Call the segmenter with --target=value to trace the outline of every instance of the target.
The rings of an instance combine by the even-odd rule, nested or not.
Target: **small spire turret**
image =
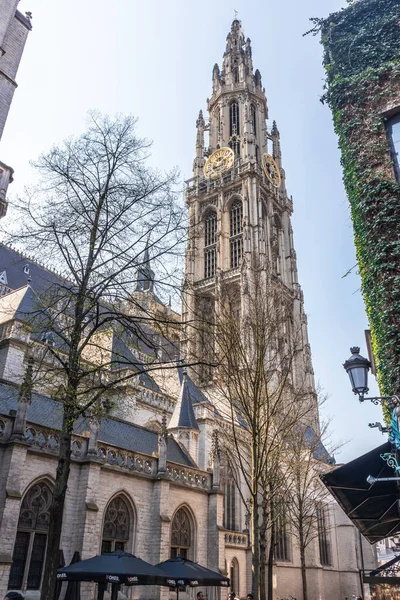
[[[205,123],[202,110],[200,110],[199,115],[196,121],[197,132],[196,141],[196,157],[193,164],[193,174],[195,178],[201,175],[205,163],[204,154],[204,137]]]
[[[137,272],[137,276],[136,291],[149,292],[154,292],[154,287],[155,273],[151,268],[150,261],[149,242],[148,238],[143,254],[143,261]]]

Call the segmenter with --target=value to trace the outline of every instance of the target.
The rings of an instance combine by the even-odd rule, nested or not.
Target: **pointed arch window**
[[[321,504],[316,509],[317,522],[319,549],[320,561],[321,565],[329,566],[332,564],[331,559],[330,542],[328,532],[328,528],[327,524],[328,520],[327,510],[326,507]]]
[[[179,556],[185,559],[190,557],[192,544],[192,531],[189,514],[184,508],[180,508],[176,513],[172,523],[171,532],[171,559]]]
[[[234,531],[238,529],[237,523],[236,512],[236,505],[237,495],[236,484],[232,475],[232,473],[228,473],[227,479],[225,484],[224,497],[224,527],[229,530]]]
[[[20,511],[17,533],[13,553],[13,560],[8,583],[8,588],[14,590],[40,590],[47,545],[47,537],[50,519],[50,507],[52,503],[52,491],[46,483],[40,482],[31,487],[23,499]]]
[[[230,572],[231,592],[234,592],[237,597],[239,594],[239,587],[240,583],[239,578],[239,564],[236,558],[233,558],[231,563]]]
[[[210,211],[206,216],[205,221],[205,230],[204,253],[204,278],[210,278],[214,276],[216,268],[216,247],[217,225],[217,216],[214,211]]]
[[[289,534],[287,526],[286,508],[283,502],[277,504],[277,514],[273,525],[275,542],[274,553],[275,559],[279,561],[289,561],[290,557]]]
[[[252,104],[250,108],[251,122],[252,122],[253,132],[255,136],[257,133],[256,113],[256,110],[254,105]]]
[[[236,157],[240,157],[240,125],[239,106],[238,102],[235,101],[230,104],[230,136],[231,138],[230,142],[230,146],[234,152]]]
[[[239,199],[232,203],[230,211],[230,264],[231,268],[235,268],[240,265],[243,254],[243,227],[242,223],[243,219],[243,212],[242,203]]]
[[[125,499],[121,496],[118,496],[110,502],[106,511],[103,528],[102,543],[101,552],[104,553],[112,552],[118,550],[126,550],[131,528],[131,523],[129,507]]]

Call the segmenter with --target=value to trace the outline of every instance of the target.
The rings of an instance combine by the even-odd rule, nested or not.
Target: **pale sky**
[[[84,129],[87,110],[96,109],[106,113],[131,113],[139,118],[138,133],[154,141],[151,163],[164,170],[178,165],[184,180],[190,178],[195,145],[195,124],[199,109],[206,110],[206,98],[212,94],[211,77],[214,62],[221,64],[226,38],[236,8],[245,33],[252,41],[254,66],[260,69],[266,90],[270,121],[276,119],[281,135],[281,144],[288,191],[294,199],[293,228],[300,280],[305,296],[305,309],[309,319],[309,333],[316,379],[330,396],[323,414],[331,416],[334,441],[348,441],[338,457],[341,462],[350,460],[386,441],[377,431],[368,429],[368,423],[382,420],[380,409],[367,403],[360,405],[352,393],[342,363],[350,355],[349,346],[360,345],[362,355],[367,356],[364,334],[367,323],[356,270],[343,280],[343,276],[356,262],[348,204],[343,187],[339,153],[330,111],[319,99],[323,92],[322,48],[318,38],[301,35],[310,28],[309,17],[324,16],[346,5],[345,0],[232,0],[168,0],[67,0],[21,0],[19,10],[33,12],[33,25],[17,77],[18,85],[0,146],[0,159],[15,169],[15,180],[9,190],[10,201],[32,178],[28,162],[67,136],[80,133]],[[370,375],[371,393],[378,391]],[[6,220],[13,219],[11,209]]]

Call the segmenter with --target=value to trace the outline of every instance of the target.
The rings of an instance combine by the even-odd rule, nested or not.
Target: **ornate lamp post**
[[[398,418],[400,415],[400,399],[397,395],[389,396],[365,397],[369,390],[368,385],[368,372],[371,365],[368,359],[361,356],[359,347],[351,347],[351,357],[346,360],[343,365],[349,377],[353,393],[358,396],[361,403],[367,400],[371,401],[374,405],[385,404],[392,412],[392,419],[389,427],[382,427],[380,423],[369,424],[370,427],[378,427],[382,432],[389,433],[389,440],[392,444],[392,452],[381,455],[381,458],[400,475],[400,466],[398,462],[398,454],[400,450],[400,435]],[[395,480],[399,481],[400,477],[390,478],[376,478],[368,475],[367,482],[372,485],[378,481],[388,481]]]
[[[350,350],[352,354],[345,362],[343,365],[349,377],[353,393],[358,396],[361,403],[367,400],[371,401],[374,405],[382,404],[387,401],[389,409],[393,409],[395,405],[399,402],[397,396],[364,397],[369,392],[368,383],[368,372],[371,365],[370,361],[359,354],[361,348],[357,347],[352,347]]]

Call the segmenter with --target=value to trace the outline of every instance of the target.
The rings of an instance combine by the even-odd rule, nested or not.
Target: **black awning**
[[[396,472],[380,456],[391,451],[390,441],[377,448],[321,477],[323,482],[354,524],[371,544],[390,536],[397,535],[400,531],[399,490],[398,481],[377,482],[371,485],[366,480],[369,475],[377,478],[396,477]]]

